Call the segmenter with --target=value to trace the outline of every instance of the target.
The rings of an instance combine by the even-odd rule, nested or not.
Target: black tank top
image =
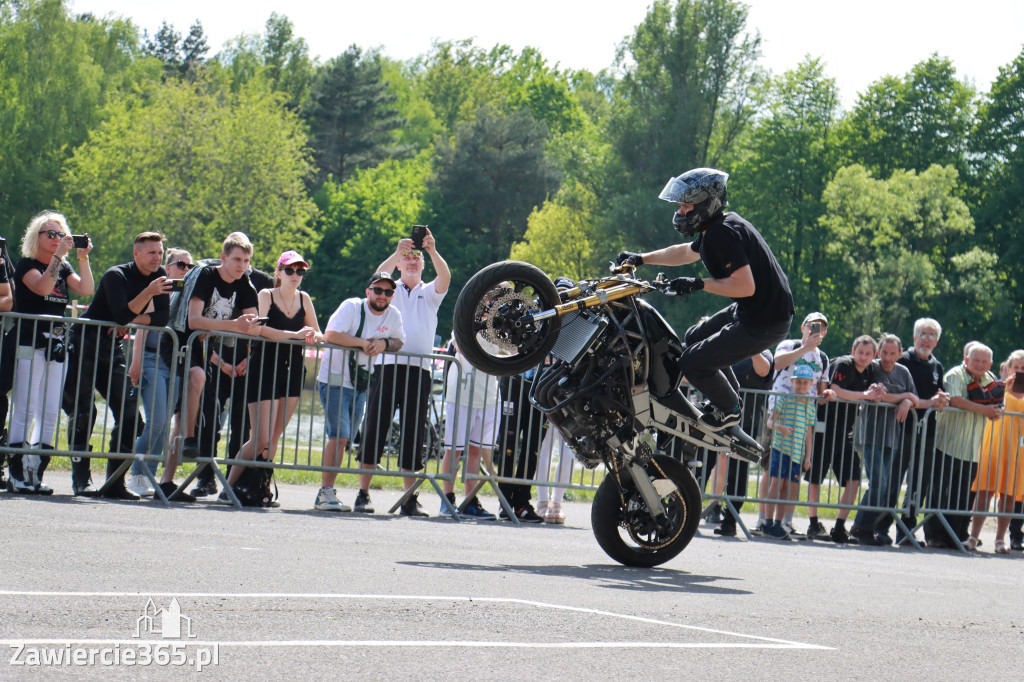
[[[267,317],[269,317],[268,326],[276,329],[288,331],[298,331],[305,326],[305,321],[304,300],[300,292],[297,294],[300,298],[300,305],[294,316],[289,317],[278,307],[272,293],[271,298],[271,302]]]

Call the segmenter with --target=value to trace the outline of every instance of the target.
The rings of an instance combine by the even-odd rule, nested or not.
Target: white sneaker
[[[150,485],[146,476],[140,474],[138,475],[130,475],[128,480],[127,487],[129,491],[141,497],[145,497],[152,496],[155,491]]]
[[[337,498],[335,489],[332,487],[322,487],[318,492],[314,507],[318,510],[344,512],[350,512],[352,508],[347,505],[341,503]]]

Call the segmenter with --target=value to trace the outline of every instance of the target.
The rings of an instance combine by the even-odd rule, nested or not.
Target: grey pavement
[[[0,493],[0,634],[7,656],[0,679],[154,679],[192,677],[203,679],[544,679],[637,680],[703,677],[728,680],[822,679],[827,680],[963,679],[1019,675],[1024,668],[1023,555],[995,556],[990,528],[979,553],[967,557],[951,552],[718,538],[706,526],[682,554],[658,569],[627,568],[614,563],[599,549],[589,527],[589,504],[568,502],[566,526],[514,526],[508,522],[452,521],[436,517],[440,502],[430,489],[420,496],[432,519],[408,519],[383,513],[399,494],[372,490],[377,515],[313,511],[314,487],[281,485],[281,509],[239,511],[210,501],[167,508],[152,502],[121,503],[70,498],[68,475],[53,471],[46,479],[58,492],[49,499]],[[43,665],[42,656],[87,655],[93,649],[94,665]],[[117,657],[145,656],[167,655],[166,665],[102,664]],[[218,661],[196,674],[195,667],[170,664],[216,654]],[[342,501],[352,504],[355,490],[339,490]],[[497,513],[497,499],[484,495],[484,506]],[[156,631],[173,620],[183,631]]]

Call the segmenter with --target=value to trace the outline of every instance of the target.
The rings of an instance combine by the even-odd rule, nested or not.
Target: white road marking
[[[267,646],[284,647],[376,647],[392,646],[413,647],[421,646],[461,648],[523,648],[554,649],[616,647],[645,648],[747,648],[832,650],[826,646],[740,633],[602,610],[511,598],[479,597],[440,595],[372,595],[325,593],[227,593],[205,592],[124,592],[0,590],[0,596],[51,597],[74,598],[78,597],[103,598],[143,598],[155,596],[201,599],[271,599],[401,601],[454,601],[521,605],[544,609],[560,610],[619,619],[671,628],[750,640],[744,643],[712,642],[701,643],[669,642],[521,642],[405,640],[271,640],[211,641],[181,640],[188,645],[213,645],[245,647]],[[0,639],[0,644],[29,642],[43,644],[94,644],[139,643],[139,639],[21,639]]]

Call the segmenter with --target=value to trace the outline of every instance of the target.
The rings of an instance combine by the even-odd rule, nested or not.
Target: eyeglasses
[[[934,332],[922,332],[915,335],[919,338],[926,340],[938,340],[938,334]]]
[[[195,263],[188,263],[181,261],[174,261],[169,263],[167,267],[175,265],[184,270],[188,271],[195,267]]]
[[[418,258],[422,256],[422,251],[418,250],[413,250],[404,254],[403,253],[403,257],[407,257]]]
[[[41,235],[45,235],[51,239],[59,238],[63,238],[67,236],[66,234],[60,231],[52,230],[44,230],[37,233]]]
[[[281,271],[290,276],[294,275],[303,276],[306,274],[307,270],[302,268],[283,267],[285,268],[281,268]]]
[[[370,291],[377,295],[383,295],[386,297],[392,297],[394,293],[394,289],[377,287],[371,287]]]

